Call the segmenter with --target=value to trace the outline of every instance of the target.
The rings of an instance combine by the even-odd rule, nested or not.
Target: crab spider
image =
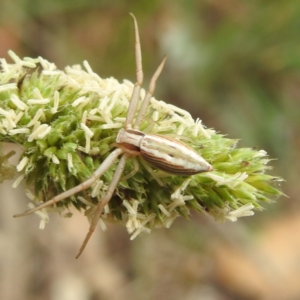
[[[117,148],[106,158],[95,172],[91,176],[88,180],[58,195],[46,202],[21,214],[16,215],[13,217],[19,217],[31,214],[41,209],[57,203],[79,192],[89,188],[99,178],[115,163],[119,156],[121,156],[114,174],[106,193],[96,207],[93,218],[91,222],[89,230],[76,257],[77,259],[84,250],[90,238],[94,231],[105,206],[108,204],[119,182],[125,166],[126,160],[131,157],[140,156],[147,162],[155,167],[171,174],[180,175],[191,175],[203,172],[212,171],[213,167],[192,148],[176,140],[161,135],[151,134],[146,134],[140,131],[139,127],[144,117],[151,98],[154,92],[156,83],[166,61],[165,57],[151,78],[148,91],[134,120],[135,115],[140,96],[140,91],[143,80],[142,60],[140,42],[137,22],[134,14],[129,14],[133,17],[135,37],[136,82],[134,86],[128,110],[124,127],[119,132],[116,139],[116,144]]]

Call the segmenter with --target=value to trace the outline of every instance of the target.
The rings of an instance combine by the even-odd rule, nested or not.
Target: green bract
[[[55,65],[40,57],[36,59],[28,58],[20,59],[10,51],[14,64],[9,64],[1,58],[0,91],[0,141],[18,144],[22,147],[23,153],[15,172],[19,175],[14,186],[24,179],[28,188],[27,194],[38,203],[49,200],[56,195],[79,184],[89,178],[115,146],[115,141],[119,130],[123,127],[133,86],[129,81],[119,82],[113,78],[103,79],[93,72],[87,62],[84,62],[85,71],[79,66],[68,67],[63,71],[57,69]],[[229,139],[211,129],[206,129],[198,118],[195,122],[187,111],[152,98],[146,117],[141,126],[141,131],[166,135],[180,140],[194,148],[214,167],[214,171],[187,177],[171,175],[154,169],[155,178],[148,171],[149,165],[139,159],[139,170],[135,175],[124,181],[120,181],[113,197],[105,211],[102,220],[115,221],[126,225],[133,238],[142,231],[149,231],[154,227],[169,227],[178,215],[188,217],[191,209],[209,214],[219,221],[229,220],[234,221],[239,217],[253,215],[252,209],[261,209],[261,203],[270,201],[281,194],[274,183],[282,179],[267,174],[269,160],[265,151],[246,148],[236,148],[237,141]],[[91,218],[95,206],[105,193],[116,167],[117,161],[92,187],[58,203],[56,208],[49,207],[38,213],[42,219],[42,226],[48,220],[47,210],[62,213],[72,205]],[[1,155],[1,180],[11,178],[14,173],[12,167],[6,162],[9,155]],[[128,159],[124,176],[133,170],[133,159]]]

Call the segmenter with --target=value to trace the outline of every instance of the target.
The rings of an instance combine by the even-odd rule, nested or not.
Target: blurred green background
[[[111,225],[105,234],[98,230],[88,248],[78,262],[73,259],[88,227],[85,218],[77,214],[70,220],[54,217],[44,231],[38,231],[38,218],[33,216],[16,220],[12,219],[13,214],[24,210],[27,201],[24,196],[24,190],[12,191],[10,182],[1,187],[0,245],[0,299],[92,299],[206,299],[300,299],[300,222],[299,199],[300,95],[300,2],[296,0],[259,0],[247,1],[225,0],[122,1],[70,0],[2,0],[0,12],[0,56],[10,60],[6,52],[10,49],[20,56],[44,57],[61,68],[88,60],[94,71],[104,78],[112,76],[119,80],[128,79],[135,82],[133,23],[128,13],[133,12],[137,18],[140,30],[146,87],[150,78],[164,55],[169,58],[158,83],[155,97],[190,111],[194,118],[200,117],[205,125],[240,141],[239,146],[254,147],[266,150],[270,156],[279,159],[272,162],[273,174],[281,176],[287,181],[282,184],[282,189],[289,198],[282,198],[254,216],[232,224],[217,224],[203,216],[191,216],[191,222],[178,219],[170,230],[156,230],[131,242],[124,228]]]

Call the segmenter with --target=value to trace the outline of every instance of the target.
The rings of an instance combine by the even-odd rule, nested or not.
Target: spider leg
[[[114,162],[117,158],[119,155],[123,153],[123,149],[117,148],[119,149],[114,150],[103,162],[96,171],[92,174],[90,178],[84,182],[58,195],[46,202],[32,209],[28,210],[23,213],[15,215],[13,216],[15,217],[19,217],[28,215],[33,213],[41,209],[57,203],[79,192],[88,188],[101,176],[105,173]]]
[[[155,72],[150,81],[149,88],[147,93],[143,101],[134,124],[134,129],[138,129],[142,120],[143,120],[148,106],[151,98],[155,90],[156,84],[156,82],[164,66],[166,60],[166,56],[165,56]]]
[[[134,22],[135,34],[135,49],[136,71],[136,82],[133,91],[128,110],[125,125],[125,129],[128,129],[132,127],[131,123],[132,123],[137,106],[139,99],[140,95],[140,91],[143,80],[142,58],[141,51],[140,41],[137,22],[135,17],[131,12],[130,14],[133,18]]]
[[[78,253],[76,257],[76,260],[81,255],[85,248],[89,240],[95,229],[103,210],[107,203],[110,201],[113,194],[122,174],[125,167],[125,164],[128,157],[125,153],[121,158],[113,176],[112,180],[108,188],[107,192],[100,202],[98,204],[95,211],[89,230]]]

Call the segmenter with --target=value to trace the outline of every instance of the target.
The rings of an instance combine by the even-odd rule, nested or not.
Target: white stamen
[[[175,210],[173,210],[170,216],[171,217],[169,217],[165,220],[164,224],[166,228],[170,228],[174,221],[179,215],[177,211]]]
[[[59,104],[60,98],[59,92],[57,91],[55,91],[54,94],[54,99],[53,108],[51,108],[51,113],[54,114],[57,112]]]
[[[54,164],[59,164],[60,162],[58,158],[57,158],[55,154],[53,154],[52,153],[51,158]]]
[[[138,213],[138,208],[139,202],[136,200],[133,201],[132,206],[127,200],[123,200],[123,205],[127,208],[128,214],[128,220],[126,224],[127,229],[130,234],[132,233],[130,240],[131,240],[135,239],[137,235],[144,231],[148,233],[152,230],[144,226],[145,225],[152,220],[155,216],[155,214],[152,214],[147,217],[144,214]]]
[[[19,121],[20,121],[24,114],[23,110],[22,112],[21,110],[17,115],[14,120],[15,124],[17,125]]]
[[[83,130],[87,136],[91,138],[91,136],[92,138],[94,134],[92,130],[89,128],[83,123],[79,124],[81,125],[81,129],[83,129]]]
[[[182,135],[184,131],[186,128],[186,126],[185,125],[181,123],[178,128],[177,130],[177,134],[180,135]]]
[[[27,125],[27,127],[29,127],[34,126],[39,119],[43,114],[43,109],[39,109],[36,113],[34,117]]]
[[[47,104],[51,101],[50,100],[49,98],[46,98],[42,99],[30,99],[26,102],[29,104],[34,105],[40,105]]]
[[[6,117],[10,117],[10,112],[7,111],[1,108],[0,109],[0,114]]]
[[[125,123],[126,119],[127,118],[120,117],[116,117],[115,116],[114,121],[122,123]]]
[[[25,174],[23,174],[19,176],[15,181],[12,186],[13,188],[17,188],[21,181],[25,178]]]
[[[14,90],[18,88],[16,83],[10,83],[8,84],[0,85],[0,92],[6,92],[4,91]]]
[[[43,99],[43,97],[40,90],[39,90],[36,86],[33,90],[34,97],[38,99]]]
[[[82,115],[81,123],[85,124],[87,119],[87,110],[85,110]]]
[[[52,71],[57,69],[56,68],[56,67],[54,63],[51,63],[45,59],[41,57],[38,57],[40,63],[44,70]]]
[[[96,121],[100,122],[104,122],[104,119],[102,117],[89,114],[87,117],[88,120]]]
[[[99,196],[100,189],[101,189],[103,185],[103,181],[102,180],[98,180],[95,186],[92,191],[91,196],[93,198],[97,196],[98,194]]]
[[[73,154],[69,153],[67,155],[68,171],[71,172],[72,172],[72,170],[74,167],[72,159],[72,155]]]
[[[109,205],[106,205],[104,208],[104,215],[106,215],[110,213]]]
[[[36,128],[28,138],[28,142],[31,142],[36,139],[42,139],[45,133],[46,135],[50,132],[51,128],[52,127],[46,124],[42,124]],[[50,131],[49,129],[50,127]]]
[[[176,112],[190,120],[193,120],[190,113],[189,112],[178,107],[171,104],[166,104],[168,108],[169,109],[175,112]]]
[[[90,142],[91,142],[90,136],[86,133],[85,134],[86,143],[85,148],[85,153],[89,154],[91,146]]]
[[[37,135],[38,140],[39,139],[42,139],[49,134],[52,128],[50,127],[52,126],[48,126],[45,130]]]
[[[20,100],[16,94],[12,94],[10,98],[10,99],[14,104],[16,106],[21,110],[29,109],[28,108],[28,107],[25,103]]]
[[[197,136],[199,131],[208,139],[212,138],[211,137],[211,136],[207,130],[203,127],[202,122],[199,118],[197,118],[193,129],[193,136]]]
[[[170,216],[170,212],[161,204],[159,204],[158,207],[162,212],[163,213],[168,217]]]
[[[7,62],[4,58],[0,58],[0,63],[2,68],[2,72],[4,73],[8,73],[9,72],[9,68]]]
[[[28,198],[32,201],[38,200],[37,199],[37,198],[29,189],[25,189],[25,193]]]
[[[118,101],[121,90],[121,86],[119,86],[116,90],[111,100],[111,101],[110,105],[106,108],[105,112],[106,114],[110,114],[111,113],[111,109],[114,107],[116,102]]]
[[[174,193],[171,195],[171,199],[175,199],[180,197],[179,196],[181,195],[181,192],[183,192],[189,184],[191,180],[190,178],[186,180],[181,184],[181,186],[180,187],[176,189]]]
[[[33,131],[37,129],[41,124],[41,122],[39,121],[37,121],[32,128]]]
[[[242,172],[239,172],[226,178],[219,175],[214,174],[210,172],[206,172],[208,173],[203,174],[203,176],[208,177],[212,179],[216,182],[216,186],[220,186],[224,185],[229,187],[230,188],[234,188],[238,185],[248,177],[248,175],[246,172],[240,173]]]
[[[119,128],[123,127],[123,124],[119,123],[114,123],[116,124],[104,124],[100,126],[102,129],[112,129]]]
[[[19,56],[17,56],[11,49],[10,51],[9,49],[8,54],[15,63],[17,63],[21,62],[21,58],[20,60]]]
[[[9,130],[15,128],[16,126],[15,122],[13,120],[15,117],[15,113],[11,110],[7,111],[1,108],[0,109],[0,114],[1,114],[6,117],[2,121],[2,125],[6,127]]]
[[[151,229],[144,227],[138,227],[140,228],[136,229],[136,231],[131,235],[130,240],[134,240],[141,232],[145,231],[146,233],[150,233],[151,231]]]
[[[39,63],[39,59],[37,58],[25,57],[24,56],[23,61],[30,62],[34,64],[35,64]]]
[[[22,171],[26,165],[28,163],[29,159],[28,157],[24,156],[20,162],[18,164],[16,168],[18,172]]]
[[[89,116],[93,116],[98,113],[98,108],[94,108],[95,109],[91,109],[89,112]]]
[[[73,107],[76,107],[80,104],[84,102],[87,98],[88,97],[82,96],[80,97],[75,100],[74,101],[72,104]]]
[[[132,207],[130,204],[126,199],[125,201],[124,199],[123,204],[126,208],[128,210],[128,214],[131,215],[135,215],[136,213],[137,205],[138,207],[138,202],[136,201],[134,201]]]
[[[152,115],[152,117],[153,121],[157,122],[159,117],[159,115],[158,111],[154,111]]]
[[[241,217],[252,216],[254,215],[254,212],[251,210],[254,209],[254,205],[250,203],[249,203],[247,204],[246,204],[233,211],[229,212],[227,216],[225,216],[225,218],[233,222],[237,221],[237,219]]]
[[[104,98],[100,99],[100,102],[99,107],[98,107],[100,112],[104,110],[105,107],[107,107],[107,102],[108,104],[109,99],[106,95]]]
[[[94,75],[95,74],[89,64],[88,61],[84,60],[83,63],[84,66],[87,71],[90,75]]]
[[[46,208],[43,208],[43,209],[36,211],[35,214],[39,216],[41,218],[39,226],[39,229],[43,230],[44,229],[46,224],[49,223],[49,218],[48,213]],[[34,205],[30,203],[29,202],[28,206],[30,209],[34,208]]]
[[[175,192],[171,195],[171,199],[174,201],[168,206],[168,209],[170,212],[174,210],[176,207],[185,205],[185,202],[193,199],[194,197],[191,195],[182,195],[182,192],[184,192],[186,188],[189,184],[191,180],[190,178],[186,180],[185,180],[180,187],[175,190]]]

